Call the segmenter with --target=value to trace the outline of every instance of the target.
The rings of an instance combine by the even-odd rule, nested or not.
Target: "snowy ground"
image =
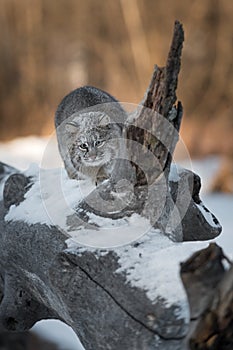
[[[233,195],[213,194],[208,192],[214,174],[218,168],[221,161],[215,157],[211,157],[205,160],[180,162],[182,166],[190,168],[201,176],[202,180],[202,199],[206,206],[216,215],[223,227],[223,233],[216,240],[218,244],[222,246],[227,255],[233,257],[233,245],[232,220],[231,216],[233,211]],[[48,139],[44,138],[28,137],[30,138],[18,139],[6,144],[0,144],[0,161],[4,162],[22,170],[26,170],[30,163],[34,162],[40,164],[44,167],[60,166],[60,159],[52,156],[55,145],[55,137]],[[60,350],[78,350],[83,349],[78,341],[78,339],[71,328],[58,321],[52,320],[39,322],[33,327],[33,331],[48,339],[54,340],[59,346]],[[182,249],[182,245],[179,249]]]

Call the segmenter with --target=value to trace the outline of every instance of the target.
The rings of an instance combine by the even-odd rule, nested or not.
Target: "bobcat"
[[[107,93],[94,87],[89,86],[85,86],[75,90],[70,93],[62,100],[57,109],[55,116],[55,121],[59,150],[67,172],[70,178],[80,179],[89,178],[96,184],[110,177],[117,160],[120,156],[123,150],[123,125],[126,119],[126,113],[116,99]]]

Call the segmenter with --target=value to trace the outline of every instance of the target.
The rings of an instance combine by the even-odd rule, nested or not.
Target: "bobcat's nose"
[[[89,157],[89,159],[94,160],[96,159],[96,154],[95,150],[90,150],[88,155]]]

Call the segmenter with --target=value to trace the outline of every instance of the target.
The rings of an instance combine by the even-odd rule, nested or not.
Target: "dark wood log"
[[[208,248],[196,253],[181,265],[181,277],[187,292],[191,313],[191,318],[190,331],[187,337],[187,342],[191,350],[218,350],[216,349],[227,350],[233,348],[233,264],[224,254],[221,248],[217,244],[211,243]],[[229,268],[225,268],[227,262]]]

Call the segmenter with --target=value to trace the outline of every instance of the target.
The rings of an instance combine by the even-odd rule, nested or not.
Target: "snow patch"
[[[91,213],[88,214],[90,219],[88,224],[81,219],[76,213],[75,209],[78,205],[89,193],[95,189],[95,185],[90,180],[76,180],[68,178],[67,174],[63,168],[55,169],[42,169],[33,163],[24,174],[33,178],[34,183],[25,196],[25,200],[18,205],[12,205],[5,217],[5,221],[23,221],[29,224],[35,224],[37,223],[57,226],[63,232],[81,245],[106,248],[113,247],[128,243],[137,239],[147,232],[151,227],[150,222],[146,219],[135,213],[130,217],[119,219],[104,218]]]
[[[169,181],[176,182],[178,182],[180,180],[179,171],[184,168],[182,168],[178,165],[176,163],[172,163],[170,167],[169,177]]]
[[[12,166],[16,167],[18,169],[22,170],[26,170],[29,164],[33,162],[40,163],[45,149],[48,142],[48,138],[44,137],[29,136],[24,138],[18,138],[6,143],[0,143],[0,161]]]
[[[18,205],[11,205],[10,209],[5,217],[5,221],[23,221],[29,224],[41,223],[42,224],[52,225],[52,222],[49,217],[43,205],[43,201],[42,201],[40,188],[39,181],[37,181],[39,168],[33,165],[28,171],[25,175],[29,175],[34,177],[35,181],[33,185],[25,195],[25,200]]]
[[[208,245],[208,242],[175,243],[171,241],[157,230],[151,231],[142,239],[143,240],[136,242],[140,244],[134,249],[127,249],[127,247],[122,247],[114,251],[120,256],[118,261],[121,266],[117,271],[117,273],[125,273],[128,282],[133,286],[146,290],[146,293],[149,299],[154,303],[161,297],[165,299],[165,305],[169,307],[175,304],[178,308],[177,316],[184,319],[188,322],[189,316],[188,303],[185,291],[179,275],[180,266],[180,262],[185,261],[193,253],[199,249],[202,249]]]
[[[132,216],[121,219],[112,220],[114,219],[100,217],[93,214],[88,214],[91,219],[89,222],[99,226],[97,228],[89,229],[82,227],[75,231],[69,231],[73,239],[74,239],[81,244],[93,247],[110,248],[127,244],[137,239],[143,235],[150,230],[151,226],[150,222],[146,219],[137,214],[133,214]]]
[[[196,251],[207,247],[210,242],[198,242],[176,243],[172,242],[169,238],[163,235],[159,230],[151,229],[148,233],[132,244],[110,249],[119,257],[118,262],[120,266],[116,271],[116,273],[125,275],[127,281],[132,287],[136,287],[146,291],[147,297],[155,304],[159,299],[163,298],[165,307],[169,308],[176,305],[176,318],[184,320],[187,324],[189,321],[189,308],[186,294],[179,275],[180,267],[180,263],[186,260]],[[80,256],[88,250],[94,253],[97,259],[107,254],[110,250],[101,250],[93,248],[79,247],[71,238],[66,241],[69,251]]]
[[[43,339],[51,341],[57,345],[59,350],[84,350],[84,349],[75,333],[74,332],[71,327],[70,327],[64,323],[58,320],[43,320],[38,322],[31,328],[31,332],[36,334],[43,338]]]
[[[66,229],[66,217],[74,213],[74,206],[87,195],[89,191],[93,189],[93,185],[90,189],[90,183],[86,183],[86,187],[84,184],[81,189],[78,181],[69,178],[63,168],[55,169],[40,169],[37,164],[32,164],[26,172],[25,170],[25,175],[33,178],[34,183],[27,193],[25,195],[25,200],[18,205],[12,205],[8,213],[5,217],[5,221],[23,221],[29,224],[34,224],[36,223],[59,226],[64,229]]]
[[[206,221],[208,222],[210,226],[215,227],[221,227],[221,225],[217,222],[216,224],[214,217],[210,211],[204,206],[202,202],[200,204],[196,204],[196,205],[201,212]]]

